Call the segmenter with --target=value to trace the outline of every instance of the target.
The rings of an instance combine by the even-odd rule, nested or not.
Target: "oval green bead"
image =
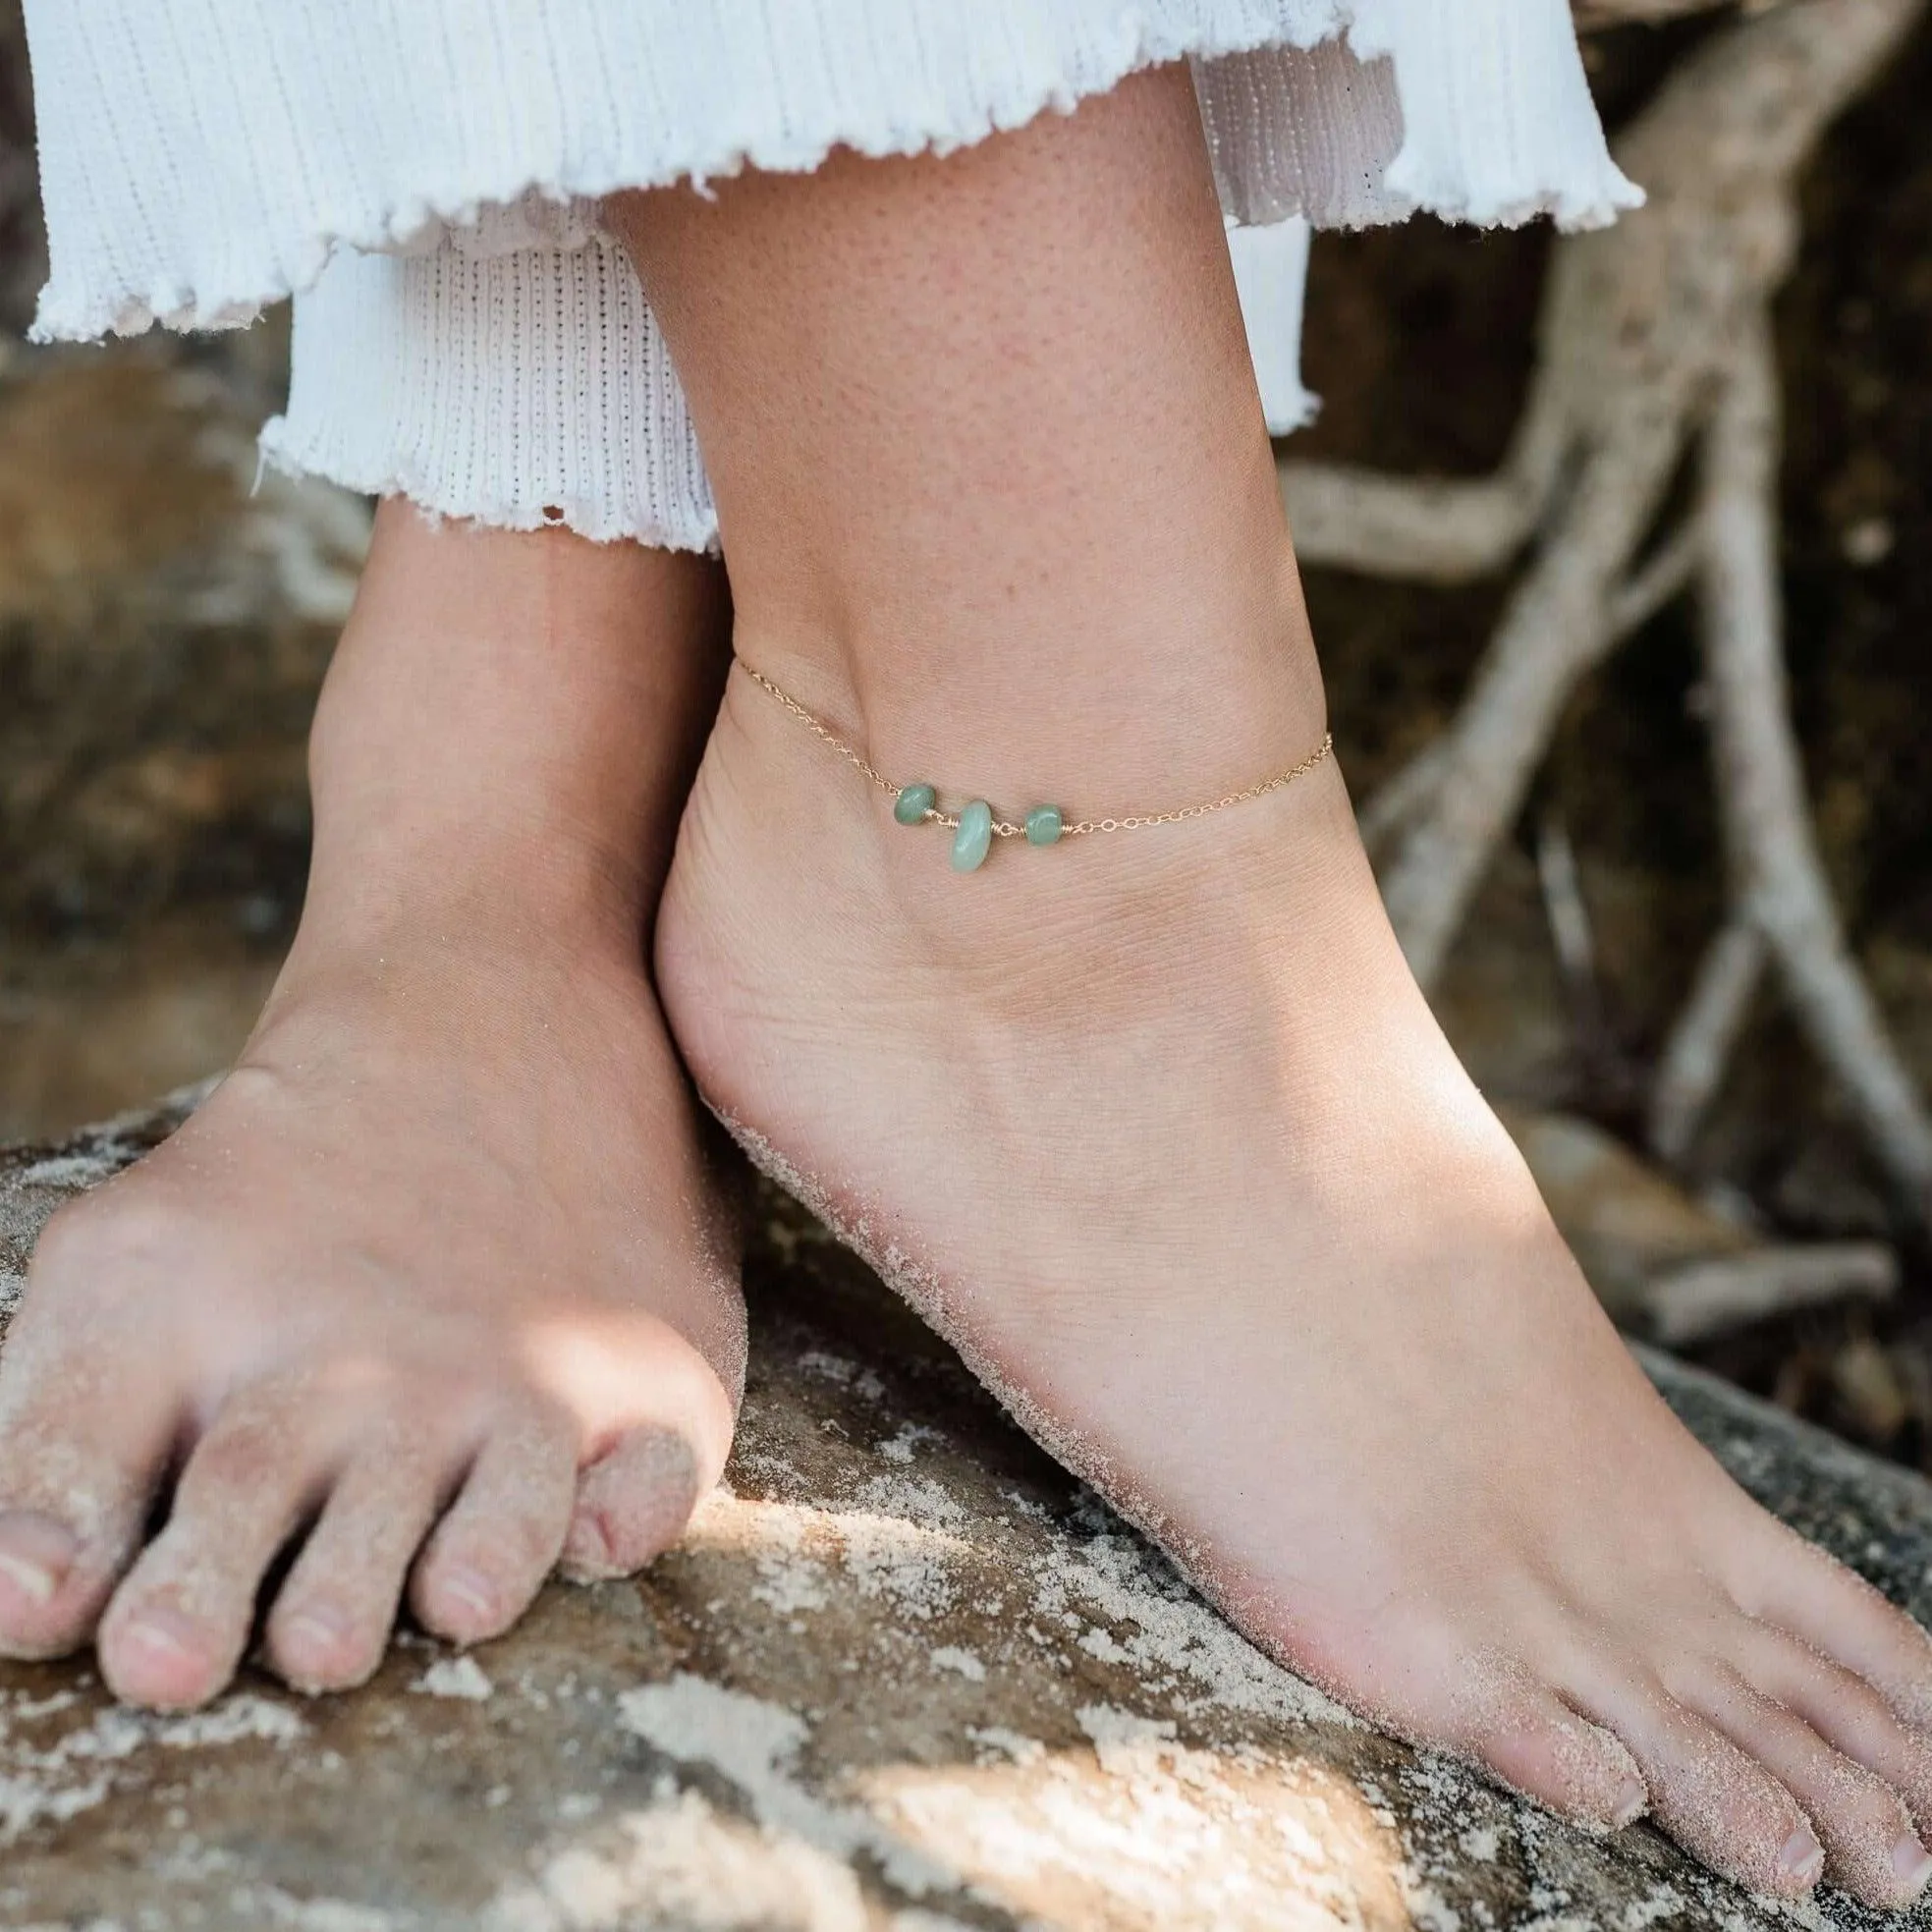
[[[905,787],[899,792],[893,808],[895,817],[900,824],[911,826],[922,823],[926,814],[935,808],[937,797],[935,788],[929,784],[915,783]]]
[[[984,801],[974,800],[965,806],[960,813],[960,823],[952,846],[951,862],[953,869],[962,873],[975,870],[983,863],[989,852],[993,833],[993,820],[990,806]]]
[[[1060,806],[1045,804],[1028,809],[1024,822],[1024,835],[1029,844],[1038,847],[1050,846],[1060,840],[1064,827],[1064,818]]]

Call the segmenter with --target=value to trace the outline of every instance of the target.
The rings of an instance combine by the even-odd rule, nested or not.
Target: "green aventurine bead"
[[[895,818],[903,825],[916,825],[922,823],[926,814],[935,807],[937,795],[934,787],[923,782],[905,786],[899,793],[893,809]]]
[[[1024,822],[1025,838],[1029,844],[1038,847],[1050,846],[1060,840],[1064,823],[1062,810],[1056,805],[1038,805],[1028,810]]]
[[[975,870],[984,862],[991,845],[993,821],[990,806],[983,801],[975,800],[964,806],[960,814],[960,823],[952,846],[951,862],[953,869],[962,873]]]

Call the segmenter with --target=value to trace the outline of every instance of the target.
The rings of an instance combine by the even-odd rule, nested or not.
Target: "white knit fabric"
[[[1355,224],[1430,210],[1487,224],[1550,213],[1568,227],[1602,223],[1640,198],[1607,155],[1564,0],[27,0],[52,264],[35,330],[42,339],[246,323],[277,297],[299,295],[291,407],[264,434],[269,460],[493,523],[526,527],[556,515],[588,534],[701,546],[716,530],[682,397],[629,263],[597,233],[597,202],[613,189],[718,177],[744,167],[809,169],[836,143],[876,154],[949,149],[1106,89],[1147,64],[1190,58],[1223,202],[1236,222]],[[1308,412],[1296,361],[1305,234],[1290,229],[1233,244],[1270,421],[1287,428]]]
[[[664,547],[705,549],[716,541],[716,514],[680,385],[630,262],[617,244],[593,236],[575,248],[527,248],[485,256],[444,245],[425,256],[340,252],[295,305],[290,409],[262,431],[262,455],[278,469],[322,475],[366,494],[402,494],[435,513],[520,529],[560,522],[598,541],[635,535]]]

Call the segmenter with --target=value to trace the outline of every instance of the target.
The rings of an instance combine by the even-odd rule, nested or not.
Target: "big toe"
[[[28,1661],[66,1654],[86,1642],[115,1584],[138,1545],[148,1504],[163,1474],[173,1433],[173,1406],[140,1378],[117,1376],[110,1364],[80,1383],[25,1354],[0,1368],[0,1655]],[[90,1391],[84,1405],[74,1400],[76,1386]]]
[[[561,1566],[567,1575],[584,1581],[633,1574],[644,1568],[681,1536],[701,1494],[698,1454],[683,1434],[669,1427],[635,1428],[581,1473]]]
[[[73,1622],[72,1605],[59,1606],[80,1555],[80,1541],[72,1529],[42,1512],[14,1509],[0,1515],[0,1654],[30,1657],[66,1647],[64,1627]]]
[[[1502,1782],[1586,1828],[1620,1830],[1642,1815],[1650,1802],[1647,1787],[1631,1753],[1612,1733],[1573,1713],[1552,1691],[1521,1692],[1499,1702],[1493,1716],[1453,1739],[1460,1751],[1484,1763]]]

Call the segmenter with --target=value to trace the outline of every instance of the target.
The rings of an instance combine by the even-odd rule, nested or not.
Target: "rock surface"
[[[298,1928],[300,1932],[616,1932],[616,1928],[773,1928],[775,1932],[945,1932],[945,1928],[1422,1928],[1422,1932],[1640,1932],[1659,1925],[1752,1931],[1794,1919],[1699,1872],[1647,1826],[1593,1842],[1462,1769],[1380,1737],[1255,1653],[1179,1582],[1160,1558],[1010,1427],[954,1359],[791,1203],[771,1196],[750,1273],[754,1349],[743,1430],[727,1480],[683,1546],[638,1583],[552,1589],[516,1634],[462,1658],[410,1636],[364,1692],[307,1703],[255,1677],[207,1714],[163,1720],[117,1709],[83,1666],[0,1667],[0,1925],[9,1928]],[[1923,1615],[1932,1613],[1932,1487],[1660,1358],[1651,1367],[1675,1405],[1757,1495]],[[39,1224],[60,1200],[133,1159],[173,1124],[167,1111],[126,1119],[57,1148],[0,1151],[0,1326]],[[1796,1921],[1840,1928],[1882,1922],[1826,1892]]]

